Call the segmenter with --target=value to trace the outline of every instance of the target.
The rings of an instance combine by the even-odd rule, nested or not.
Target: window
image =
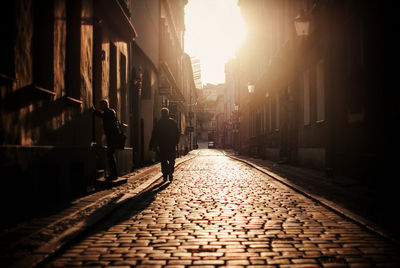
[[[310,123],[310,72],[308,68],[303,74],[303,99],[304,97],[303,106],[303,113],[304,125],[309,125]]]
[[[142,93],[142,99],[146,99],[147,100],[151,99],[151,76],[150,72],[146,69],[144,72],[143,76]]]
[[[270,113],[271,125],[271,131],[275,130],[276,122],[276,117],[275,112],[276,114],[276,102],[274,98],[272,98],[271,101],[271,105],[270,109],[271,115]]]
[[[35,86],[49,90],[54,90],[54,59],[53,55],[54,45],[54,10],[53,1],[49,0],[43,1],[34,1],[34,21],[33,44],[33,82]]]
[[[266,134],[267,130],[267,106],[266,108],[267,104],[265,102],[263,106],[263,110],[262,121],[263,121],[262,126],[263,124],[262,128],[263,134]]]
[[[255,121],[256,127],[256,135],[259,136],[262,132],[262,124],[261,115],[262,115],[260,111],[257,111],[255,120],[256,122]]]
[[[119,62],[120,66],[119,70],[120,80],[120,102],[121,100],[120,107],[121,115],[120,120],[123,122],[128,122],[128,107],[127,98],[128,100],[127,92],[127,88],[126,81],[127,83],[126,70],[126,56],[122,53],[120,53],[120,60]]]
[[[0,33],[2,37],[0,53],[0,59],[1,57],[0,66],[0,81],[2,81],[2,78],[9,78],[5,80],[13,81],[11,79],[15,78],[14,61],[14,43],[16,28],[16,9],[14,1],[4,1],[0,10],[0,22],[2,26],[0,29]]]
[[[250,114],[250,136],[252,137],[256,137],[259,133],[259,114],[257,110],[252,110]]]
[[[271,131],[272,131],[272,120],[273,122],[272,117],[272,101],[270,97],[269,101],[268,110],[268,122],[269,120],[268,124],[269,122],[268,127],[269,125],[268,130]]]
[[[365,118],[365,88],[363,76],[364,76],[364,60],[365,46],[364,42],[365,38],[364,33],[364,22],[360,15],[361,14],[355,14],[349,19],[348,26],[349,24],[348,48],[347,65],[348,85],[351,89],[346,92],[347,96],[346,96],[348,105],[347,110],[347,117],[348,123],[355,123],[363,121]]]
[[[67,1],[67,26],[66,49],[66,96],[78,100],[80,99],[80,70],[81,48],[81,1]]]
[[[118,72],[117,63],[117,47],[111,41],[110,44],[110,53],[109,74],[109,98],[110,106],[111,108],[119,110],[118,108],[118,104],[117,83],[117,70]]]
[[[324,66],[324,61],[320,60],[317,65],[316,72],[316,91],[317,111],[317,119],[316,117],[317,122],[321,122],[325,120],[325,93]]]
[[[278,93],[276,97],[275,114],[275,130],[278,131],[280,127],[280,98]]]

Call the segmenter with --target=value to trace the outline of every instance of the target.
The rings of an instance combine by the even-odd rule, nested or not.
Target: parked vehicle
[[[215,148],[215,144],[214,141],[209,141],[208,144],[208,148]]]

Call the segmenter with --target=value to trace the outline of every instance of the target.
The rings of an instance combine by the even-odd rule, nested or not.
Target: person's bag
[[[125,134],[121,133],[119,133],[118,136],[117,140],[116,149],[124,149],[125,145],[126,139],[127,138]]]
[[[116,137],[116,149],[124,149],[126,141],[127,136],[123,133],[121,125],[123,125],[119,122],[117,122],[117,126],[118,132],[116,133],[118,133]]]

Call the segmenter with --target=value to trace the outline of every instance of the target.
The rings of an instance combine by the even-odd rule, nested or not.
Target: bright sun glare
[[[225,82],[224,66],[228,59],[234,57],[236,50],[240,48],[245,38],[246,32],[245,25],[237,5],[237,0],[190,0],[185,8],[185,23],[186,27],[185,40],[185,52],[200,59],[201,63],[202,84],[211,83],[216,84]]]

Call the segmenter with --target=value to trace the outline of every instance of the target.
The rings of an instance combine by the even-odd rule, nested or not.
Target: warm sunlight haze
[[[224,65],[229,58],[233,58],[237,49],[241,46],[245,38],[246,33],[245,24],[243,20],[236,0],[190,0],[185,8],[185,23],[186,27],[185,40],[185,50],[191,57],[195,56],[199,58],[201,62],[201,71],[203,84],[210,83],[216,84],[225,82]]]

